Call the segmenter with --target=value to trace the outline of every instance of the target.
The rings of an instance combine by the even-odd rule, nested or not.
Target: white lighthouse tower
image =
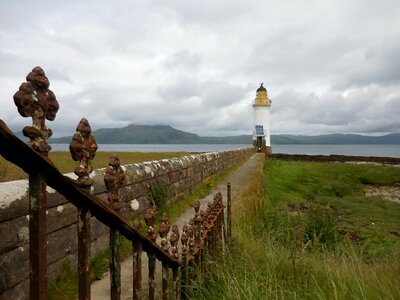
[[[256,97],[253,104],[254,117],[253,118],[254,123],[253,132],[253,146],[255,146],[258,151],[263,152],[267,154],[271,154],[270,132],[270,128],[269,109],[271,106],[271,102],[268,98],[267,90],[263,86],[262,82],[260,86],[256,92]]]

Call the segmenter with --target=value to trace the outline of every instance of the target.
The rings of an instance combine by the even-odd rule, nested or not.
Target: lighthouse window
[[[256,135],[264,135],[264,132],[263,125],[256,125],[255,127],[256,131]]]

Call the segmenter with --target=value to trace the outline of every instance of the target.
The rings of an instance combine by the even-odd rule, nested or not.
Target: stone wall
[[[242,159],[254,152],[253,148],[241,148],[243,149],[198,154],[175,158],[123,166],[126,177],[125,185],[122,189],[123,203],[121,213],[128,218],[139,214],[148,208],[150,202],[149,195],[149,187],[156,184],[164,183],[168,191],[168,203],[174,202],[189,194],[208,179],[216,176]],[[29,250],[28,180],[19,180],[0,184],[0,299],[27,299],[29,294],[28,266]],[[59,274],[63,262],[68,260],[75,265],[77,261],[77,230],[76,226],[77,216],[77,209],[57,192],[48,187],[48,224],[47,228],[48,240],[47,248],[48,270],[49,277],[53,277]],[[107,247],[108,243],[108,228],[94,218],[91,219],[92,255]],[[107,197],[103,179],[105,169],[94,170],[92,176],[95,181],[94,194],[103,200]],[[73,174],[66,174],[73,177]]]

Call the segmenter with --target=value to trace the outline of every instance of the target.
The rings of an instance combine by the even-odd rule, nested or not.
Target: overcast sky
[[[310,135],[332,133],[386,134],[400,131],[400,0],[273,1],[197,0],[74,1],[24,1],[0,0],[0,117],[14,130],[20,130],[31,123],[29,119],[20,117],[13,102],[13,95],[33,67],[41,65],[50,81],[50,87],[61,105],[55,121],[47,123],[56,136],[72,135],[80,119],[86,117],[94,130],[107,127],[121,127],[131,124],[163,124],[204,136],[248,134],[252,132],[252,102],[259,84],[263,81],[272,102],[271,112],[271,134],[289,133]]]

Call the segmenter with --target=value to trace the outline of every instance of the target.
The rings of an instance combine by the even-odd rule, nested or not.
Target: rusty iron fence
[[[49,81],[40,67],[36,67],[27,76],[27,82],[22,83],[18,91],[14,96],[14,101],[22,117],[32,117],[32,126],[28,126],[23,129],[23,134],[31,139],[27,145],[14,135],[4,122],[0,119],[0,152],[3,157],[21,168],[29,175],[29,208],[30,252],[29,265],[30,299],[47,299],[46,227],[46,186],[48,185],[60,193],[77,208],[78,270],[79,299],[90,299],[90,219],[91,215],[110,228],[109,252],[110,282],[110,299],[121,299],[121,278],[119,246],[120,235],[131,241],[132,247],[133,299],[141,299],[146,295],[150,299],[156,299],[156,261],[160,261],[162,265],[161,295],[162,299],[185,299],[191,296],[190,288],[200,272],[204,271],[209,256],[225,251],[231,240],[231,185],[227,186],[226,209],[221,194],[218,192],[202,211],[198,200],[194,206],[194,214],[189,223],[184,225],[180,233],[176,225],[171,226],[167,215],[163,213],[161,226],[156,230],[155,223],[158,208],[153,205],[145,211],[144,218],[148,227],[147,236],[141,233],[129,224],[118,212],[121,205],[120,189],[123,185],[125,176],[118,156],[112,156],[104,177],[104,182],[108,192],[107,202],[101,200],[91,194],[93,182],[89,175],[92,171],[90,161],[96,156],[97,146],[87,119],[81,119],[70,144],[71,157],[81,164],[74,171],[78,179],[73,180],[61,174],[47,156],[51,148],[47,141],[53,132],[45,124],[45,120],[54,120],[59,107],[54,93],[48,89]],[[148,291],[143,291],[142,258],[143,251],[148,255]]]

